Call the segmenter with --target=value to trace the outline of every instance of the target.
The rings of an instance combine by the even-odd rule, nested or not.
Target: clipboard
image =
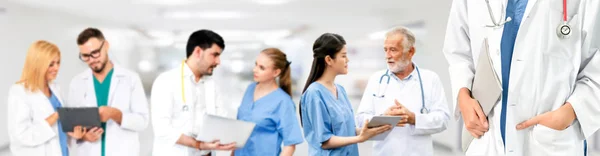
[[[374,116],[369,122],[367,125],[368,128],[379,127],[379,126],[388,125],[392,125],[394,128],[402,118],[398,116]],[[377,135],[377,136],[371,138],[368,140],[376,141],[380,141],[385,140],[385,139],[393,129],[392,127],[392,129]]]
[[[66,107],[62,107],[57,110],[59,116],[59,120],[62,126],[63,132],[73,132],[75,126],[82,126],[86,128],[86,129],[90,129],[94,127],[101,127],[101,122],[100,120],[98,107],[80,107],[74,108]]]
[[[492,60],[489,54],[489,47],[487,38],[485,38],[482,46],[478,60],[478,63],[476,67],[475,74],[471,91],[473,98],[477,100],[482,109],[482,110],[486,117],[487,117],[497,103],[501,96],[502,92],[502,86],[499,78],[494,68]],[[467,151],[468,147],[475,138],[471,135],[463,124],[462,135],[462,147],[463,153]]]

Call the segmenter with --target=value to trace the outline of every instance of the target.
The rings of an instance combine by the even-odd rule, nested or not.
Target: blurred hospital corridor
[[[292,95],[298,119],[298,106],[302,91],[310,71],[313,58],[312,45],[321,34],[328,32],[340,34],[347,40],[348,74],[338,76],[335,82],[344,86],[355,114],[359,106],[369,78],[376,72],[387,68],[383,45],[386,31],[397,26],[403,26],[410,29],[415,35],[415,54],[412,61],[420,67],[435,72],[441,80],[450,112],[450,119],[445,131],[432,135],[435,156],[461,156],[460,139],[462,122],[456,121],[453,113],[450,78],[447,61],[442,52],[450,8],[453,0],[386,0],[372,1],[350,0],[218,0],[214,1],[200,0],[106,0],[102,1],[80,0],[0,0],[0,50],[3,73],[0,80],[0,156],[11,156],[7,128],[7,101],[9,89],[20,77],[28,47],[36,40],[47,40],[56,44],[61,50],[61,66],[56,81],[66,94],[70,82],[76,74],[88,69],[88,65],[80,60],[78,46],[76,40],[79,33],[86,28],[93,27],[100,29],[111,43],[108,55],[113,62],[140,75],[148,102],[154,80],[163,72],[180,66],[185,56],[187,38],[193,32],[200,29],[210,29],[221,35],[225,41],[226,47],[221,55],[220,65],[213,70],[229,116],[234,118],[247,86],[253,82],[253,70],[257,56],[265,48],[276,47],[286,53],[290,64],[292,84]],[[139,134],[140,144],[140,155],[151,156],[154,140],[151,122],[146,129]],[[589,156],[600,155],[600,136],[594,135],[588,142]],[[359,143],[359,154],[367,156],[372,152],[372,142]],[[294,155],[302,156],[308,155],[308,145],[305,141],[296,147]],[[217,153],[222,156],[229,153]]]

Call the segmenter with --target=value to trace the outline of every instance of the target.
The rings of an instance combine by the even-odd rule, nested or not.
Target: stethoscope
[[[569,24],[568,25],[567,14],[567,0],[563,0],[563,22],[558,26],[557,31],[557,36],[560,38],[567,38],[570,36],[571,32],[571,28]],[[496,20],[488,0],[485,0],[488,10],[488,12],[492,21],[493,25],[486,25],[486,27],[490,27],[497,28],[502,26],[508,22],[512,21],[511,17],[509,17],[505,20],[503,22],[501,17],[499,20]],[[506,14],[505,13],[504,5],[502,5],[502,15]]]
[[[385,93],[389,84],[391,77],[389,74],[389,68],[380,78],[378,88],[378,92],[373,94],[373,97],[379,98],[383,98],[385,97]],[[429,113],[429,109],[427,109],[425,105],[424,94],[423,86],[421,77],[419,69],[415,65],[415,68],[417,72],[419,80],[421,95],[422,102],[422,106],[420,110],[421,114],[425,114]],[[381,92],[381,86],[384,78],[387,78],[386,84],[384,87],[383,92]]]
[[[567,0],[563,0],[563,20],[562,24],[559,25],[557,29],[557,34],[559,37],[560,38],[567,38],[570,36],[571,32],[571,28],[568,23],[567,14]]]
[[[512,20],[511,17],[508,17],[506,20],[502,21],[502,16],[500,19],[496,20],[494,15],[492,11],[492,9],[489,3],[489,0],[485,0],[486,4],[487,4],[488,12],[490,16],[491,22],[492,20],[493,25],[486,25],[486,27],[489,27],[498,28],[502,26],[508,22],[510,22]],[[502,9],[501,7],[502,13],[501,15],[505,15],[505,9],[503,4],[502,3]]]
[[[182,108],[182,111],[187,112],[189,109],[189,107],[186,101],[185,95],[184,82],[184,70],[185,60],[183,60],[181,66],[181,92],[183,104],[184,104]]]

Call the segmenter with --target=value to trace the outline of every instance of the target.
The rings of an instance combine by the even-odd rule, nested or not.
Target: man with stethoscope
[[[214,32],[209,30],[198,30],[190,35],[186,49],[186,60],[182,61],[178,67],[165,72],[158,76],[153,85],[151,93],[151,114],[154,133],[154,139],[153,156],[168,156],[172,155],[183,156],[189,156],[206,155],[215,154],[209,150],[234,150],[235,143],[225,145],[221,144],[217,141],[211,142],[207,142],[197,141],[195,138],[201,117],[204,113],[215,115],[226,116],[222,103],[217,94],[214,80],[210,77],[216,67],[220,62],[220,56],[225,46],[224,41],[221,36]]]
[[[595,0],[454,0],[450,12],[443,51],[450,65],[449,69],[452,85],[455,118],[463,117],[465,129],[476,138],[469,144],[465,144],[466,155],[513,155],[517,156],[526,155],[585,155],[584,139],[589,137],[600,128],[600,58],[598,50],[600,46],[600,1]],[[480,49],[488,52],[493,68],[502,84],[502,94],[487,116],[482,111],[481,105],[471,97],[471,89],[479,58]],[[482,47],[487,41],[488,47]]]
[[[360,122],[355,125],[363,125],[364,120],[369,120],[374,116],[400,116],[403,118],[383,141],[375,141],[373,147],[373,155],[408,155],[429,156],[433,155],[433,147],[431,135],[445,130],[449,119],[449,112],[445,94],[443,88],[442,84],[437,74],[429,70],[417,67],[412,61],[412,57],[415,53],[415,37],[409,30],[403,27],[397,27],[387,33],[384,46],[388,69],[376,72],[369,80],[360,103],[355,121]]]

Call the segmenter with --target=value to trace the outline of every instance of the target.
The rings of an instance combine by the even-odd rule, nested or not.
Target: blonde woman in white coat
[[[74,133],[70,132],[66,135],[60,126],[59,117],[56,110],[63,105],[58,85],[51,83],[56,77],[60,64],[60,51],[56,45],[45,41],[36,41],[31,46],[28,51],[22,73],[21,79],[10,88],[8,99],[8,130],[10,141],[10,147],[11,153],[15,156],[68,156],[68,137],[79,139],[83,136],[85,130],[78,126],[75,128]]]

